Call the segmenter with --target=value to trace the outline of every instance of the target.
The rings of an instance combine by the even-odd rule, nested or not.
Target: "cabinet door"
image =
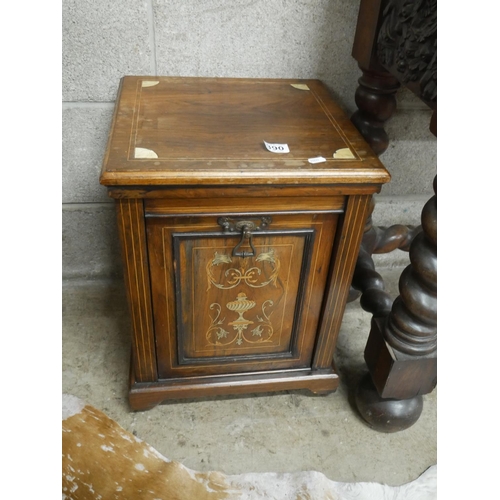
[[[332,211],[318,214],[310,213],[291,214],[270,213],[151,216],[146,221],[150,264],[159,378],[197,376],[310,367],[338,215]]]

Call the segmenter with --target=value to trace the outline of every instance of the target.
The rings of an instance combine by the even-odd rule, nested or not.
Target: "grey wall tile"
[[[113,105],[97,106],[63,106],[62,121],[62,164],[63,168],[62,183],[62,203],[75,203],[97,201],[111,201],[107,195],[105,187],[99,184],[99,178],[113,112]]]
[[[63,101],[108,101],[115,100],[118,80],[126,74],[150,74],[153,68],[151,35],[148,22],[148,1],[122,0],[117,2],[110,0],[63,0],[62,11],[62,75]]]
[[[114,101],[119,81],[124,74],[154,74],[156,62],[158,74],[181,76],[214,76],[288,78],[317,78],[325,82],[341,106],[350,114],[355,110],[354,95],[361,73],[351,53],[359,3],[346,0],[123,0],[119,2],[87,0],[63,0],[63,99],[67,101]],[[67,278],[99,278],[122,276],[114,205],[98,181],[114,106],[82,105],[63,106],[63,204],[63,225],[63,276]],[[436,168],[436,140],[428,131],[430,113],[421,111],[403,112],[422,108],[420,102],[405,89],[398,92],[398,112],[386,127],[392,140],[389,150],[381,157],[394,178],[383,189],[374,214],[374,220],[378,225],[418,224],[422,206],[432,193],[432,181]],[[384,266],[399,265],[407,258],[404,252],[377,257]]]
[[[378,226],[388,226],[396,224],[413,225],[420,225],[421,212],[425,204],[432,195],[391,196],[375,195],[375,208],[372,215],[374,224]]]
[[[95,279],[118,278],[122,276],[122,269],[114,204],[91,204],[80,206],[63,206],[62,217],[62,279]]]
[[[256,0],[216,0],[198,1],[172,0],[164,1],[154,0],[156,49],[158,73],[163,75],[196,76],[282,78],[320,78],[337,94],[341,105],[352,108],[353,98],[358,72],[356,63],[350,55],[357,17],[358,4],[348,0]]]
[[[380,158],[392,176],[391,182],[382,187],[382,195],[433,194],[432,182],[437,170],[437,143],[436,138],[429,130],[431,111],[398,111],[385,127],[390,139],[389,148]]]
[[[420,99],[407,88],[402,86],[396,93],[397,105],[398,110],[402,111],[409,110],[419,110],[428,111],[429,109],[427,105],[423,103]]]

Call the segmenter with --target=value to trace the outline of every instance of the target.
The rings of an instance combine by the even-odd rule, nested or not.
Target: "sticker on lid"
[[[316,157],[307,159],[309,163],[314,164],[320,163],[322,162],[326,162],[326,160],[324,157],[320,156]]]
[[[289,153],[290,151],[288,145],[286,144],[269,143],[265,141],[263,141],[266,147],[270,152],[277,153]]]

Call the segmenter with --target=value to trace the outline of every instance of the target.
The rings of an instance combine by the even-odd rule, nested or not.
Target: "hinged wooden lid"
[[[191,185],[310,184],[381,184],[389,181],[389,174],[341,109],[331,98],[325,86],[318,80],[234,79],[218,78],[139,77],[129,76],[122,78],[100,180],[106,186]],[[264,142],[288,146],[289,153],[279,153],[268,150]]]

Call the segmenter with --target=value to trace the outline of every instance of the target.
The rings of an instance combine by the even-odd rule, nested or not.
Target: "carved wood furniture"
[[[431,392],[436,385],[437,359],[437,194],[431,198],[422,211],[421,227],[408,227],[397,225],[387,228],[376,227],[369,216],[353,280],[353,288],[362,293],[360,301],[362,307],[373,314],[372,327],[364,353],[369,372],[359,385],[356,397],[357,406],[364,419],[378,431],[392,432],[404,429],[416,423],[422,410],[422,395]],[[362,74],[356,94],[357,112],[350,118],[376,153],[380,155],[387,149],[389,140],[383,126],[396,110],[396,91],[402,85],[406,86],[433,110],[430,131],[437,136],[437,19],[436,0],[361,0],[358,20],[352,54],[359,64]],[[389,252],[397,248],[409,251],[411,264],[404,271],[399,281],[400,295],[393,301],[384,290],[383,280],[373,264],[372,254]],[[436,194],[437,184],[435,177],[433,186]]]
[[[320,81],[143,77],[122,78],[100,180],[116,203],[133,334],[129,400],[133,409],[147,409],[167,399],[306,388],[315,393],[333,392],[340,382],[333,361],[333,354],[373,193],[390,179],[386,170]]]

